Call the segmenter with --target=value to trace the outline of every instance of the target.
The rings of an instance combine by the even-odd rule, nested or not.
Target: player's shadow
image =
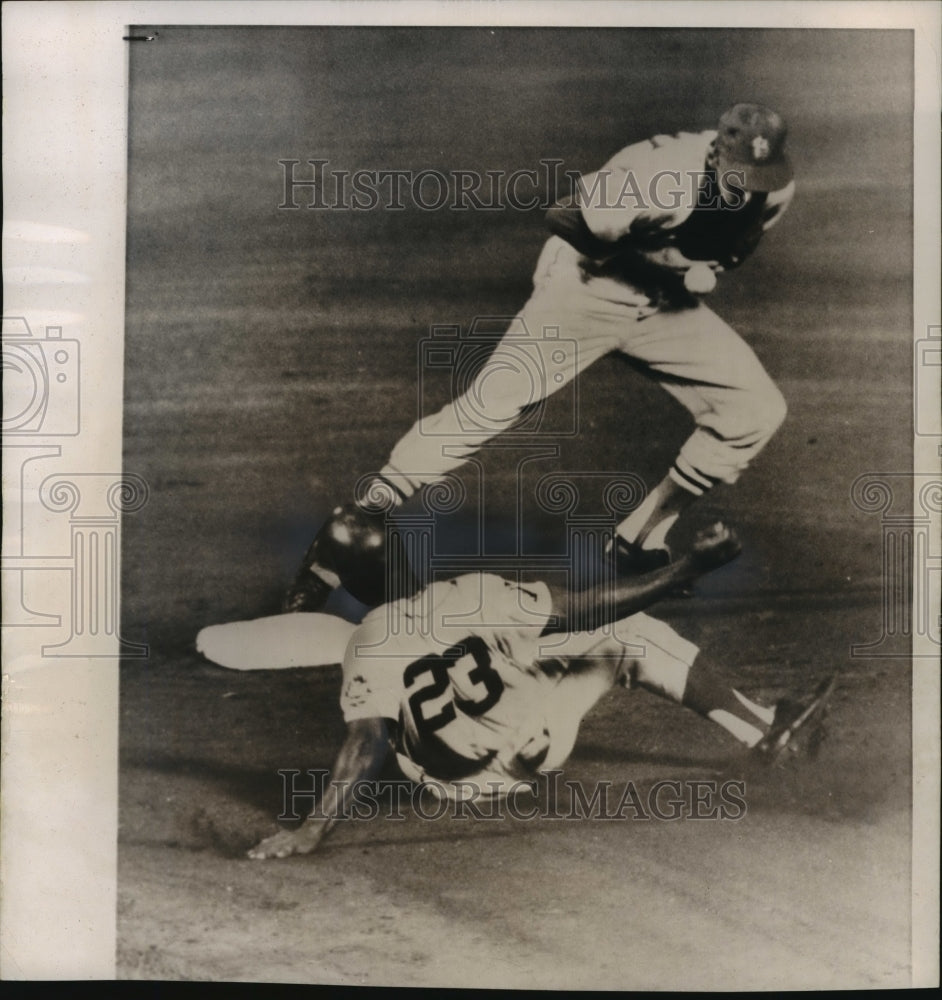
[[[249,767],[183,755],[133,751],[120,754],[119,806],[124,817],[121,839],[126,843],[160,843],[166,846],[197,850],[209,848],[229,856],[241,855],[269,830],[276,817],[284,813],[284,785],[277,768]],[[296,780],[298,789],[310,787],[313,780],[303,772],[308,768],[326,770],[328,765],[315,762],[302,765],[293,764],[292,769],[301,771]],[[311,809],[313,800],[298,796],[294,806],[296,814],[303,815]]]
[[[489,822],[483,819],[471,819],[463,822],[459,830],[453,821],[437,828],[437,833],[415,834],[417,819],[413,821],[397,825],[396,829],[401,832],[401,836],[376,836],[374,830],[380,820],[360,824],[363,828],[359,834],[355,832],[357,824],[342,838],[335,838],[327,842],[319,850],[328,853],[378,848],[405,846],[417,847],[441,844],[455,844],[474,840],[515,837],[527,834],[531,828],[518,824]],[[423,824],[423,829],[427,829],[427,824]]]
[[[148,752],[132,751],[122,753],[120,757],[120,767],[122,771],[136,769],[160,773],[174,777],[214,783],[237,797],[249,806],[270,811],[272,807],[281,807],[281,784],[272,780],[274,771],[267,769],[254,768],[187,756],[178,756]]]
[[[278,824],[285,828],[297,827],[315,806],[314,794],[307,794],[325,780],[331,760],[329,753],[320,761],[292,762],[281,769],[253,767],[191,756],[130,750],[120,755],[119,802],[127,819],[122,824],[122,841],[128,844],[157,842],[165,846],[196,850],[210,849],[226,856],[241,856],[264,836],[270,835]],[[381,785],[404,780],[389,760],[377,778]],[[286,780],[295,784],[293,800],[286,793],[286,781],[278,770],[300,772]],[[316,779],[306,771],[321,772]],[[287,814],[298,818],[281,819]]]

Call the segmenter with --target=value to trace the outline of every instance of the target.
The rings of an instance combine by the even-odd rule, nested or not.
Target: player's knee
[[[780,390],[769,380],[762,386],[740,396],[736,401],[736,405],[724,409],[721,413],[717,429],[725,439],[742,447],[762,447],[780,427],[786,416],[787,404]]]
[[[494,368],[482,374],[469,390],[455,400],[454,406],[461,429],[465,431],[479,431],[493,435],[502,431],[516,422],[524,408],[540,397],[534,390],[533,381],[519,371]]]
[[[773,383],[769,382],[756,397],[756,420],[760,434],[767,440],[776,432],[785,420],[787,413],[787,403],[783,395]]]

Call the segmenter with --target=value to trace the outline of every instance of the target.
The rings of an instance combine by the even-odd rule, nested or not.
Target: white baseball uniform
[[[557,391],[597,359],[614,350],[629,356],[691,412],[696,425],[671,470],[671,478],[697,496],[719,481],[733,483],[778,428],[785,415],[785,401],[749,346],[715,313],[694,296],[670,299],[652,287],[650,272],[640,278],[638,252],[649,264],[678,249],[688,260],[718,260],[727,267],[737,266],[781,216],[792,198],[794,184],[768,194],[751,195],[738,212],[720,206],[715,176],[704,168],[715,131],[656,137],[624,148],[598,172],[581,179],[580,209],[592,236],[633,248],[631,267],[617,254],[605,261],[588,257],[557,235],[547,240],[535,269],[533,294],[468,390],[437,413],[422,418],[396,445],[382,473],[407,495],[462,464],[486,441],[515,423],[523,408]],[[542,374],[534,378],[532,357],[541,359]],[[560,342],[575,341],[575,350],[560,353]]]
[[[475,573],[432,584],[421,593],[372,611],[350,639],[344,661],[341,706],[346,721],[379,717],[397,722],[397,759],[404,774],[454,798],[465,797],[469,784],[490,795],[505,793],[516,782],[534,779],[539,771],[561,767],[573,748],[582,717],[612,685],[643,683],[680,703],[688,672],[699,650],[666,625],[640,612],[599,633],[542,634],[553,613],[546,584],[519,584],[492,574]]]

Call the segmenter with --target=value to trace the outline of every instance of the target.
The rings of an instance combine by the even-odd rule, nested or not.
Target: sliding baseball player
[[[351,636],[346,648],[340,701],[348,729],[322,800],[300,828],[276,832],[248,851],[252,859],[280,858],[314,851],[356,798],[358,783],[374,780],[391,753],[406,777],[451,800],[500,798],[544,772],[559,769],[573,750],[582,717],[611,687],[642,688],[688,708],[718,724],[763,762],[772,763],[821,717],[836,680],[825,680],[808,698],[780,700],[775,707],[762,706],[723,682],[698,649],[668,626],[641,611],[669,591],[735,558],[741,549],[735,535],[721,523],[700,533],[690,551],[668,566],[575,596],[541,581],[523,582],[477,572],[441,581],[373,610]],[[616,623],[611,631],[597,627],[599,622]]]

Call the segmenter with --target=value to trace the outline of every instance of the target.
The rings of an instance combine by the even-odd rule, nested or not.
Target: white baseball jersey
[[[346,721],[383,716],[398,723],[396,752],[402,771],[415,781],[433,780],[448,797],[461,797],[462,788],[451,783],[471,780],[484,793],[499,794],[516,781],[533,779],[540,768],[559,767],[571,751],[582,716],[616,682],[628,683],[645,643],[652,647],[643,669],[679,700],[687,670],[698,650],[663,624],[640,614],[625,620],[621,635],[576,633],[559,646],[559,655],[547,655],[560,637],[546,638],[542,633],[552,613],[550,593],[544,584],[519,584],[491,574],[476,573],[433,584],[421,594],[372,611],[350,639],[344,661],[341,706]]]
[[[749,211],[725,212],[719,209],[719,193],[708,177],[705,164],[716,131],[682,132],[674,136],[661,135],[627,146],[612,157],[600,170],[581,178],[579,185],[580,205],[586,224],[596,236],[612,242],[628,235],[644,240],[653,240],[673,232],[679,236],[681,226],[691,222],[696,208],[705,209],[704,218],[709,225],[722,217],[758,223],[764,233],[777,222],[794,196],[794,182],[763,197],[759,219],[751,220]],[[716,226],[713,230],[687,234],[685,254],[693,259],[709,259],[719,254]]]

